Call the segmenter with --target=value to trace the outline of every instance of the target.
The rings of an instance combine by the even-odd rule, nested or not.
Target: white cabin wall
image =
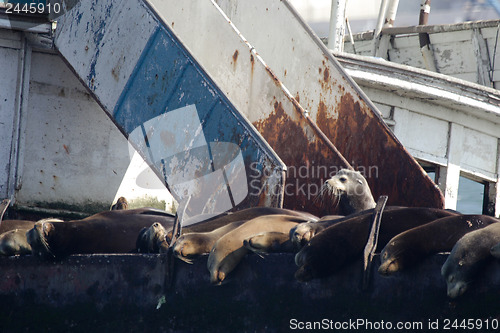
[[[130,207],[149,206],[175,211],[173,198],[158,178],[140,157],[136,156],[131,164],[133,152],[129,152],[128,141],[109,118],[59,56],[51,52],[39,51],[32,52],[26,78],[24,84],[19,66],[24,39],[23,34],[0,29],[0,66],[3,72],[0,78],[0,198],[9,197],[9,185],[11,189],[13,202],[20,210],[26,208],[67,210],[88,213],[93,213],[108,209],[119,196],[125,196],[129,201]],[[21,109],[17,96],[23,84],[29,93]],[[137,184],[135,177],[142,173],[141,184]],[[11,156],[19,158],[19,162],[10,163]],[[18,184],[15,192],[10,184]],[[15,132],[20,132],[20,138],[15,137]]]
[[[20,120],[22,99],[22,87],[24,66],[26,61],[25,58],[27,45],[23,42],[21,34],[13,31],[0,29],[0,59],[3,63],[0,78],[0,198],[6,198],[13,199],[14,189],[16,185],[15,178],[17,165],[19,137]]]
[[[383,118],[408,151],[418,160],[435,165],[439,169],[437,183],[445,197],[445,208],[456,209],[460,176],[463,176],[488,185],[486,189],[489,202],[489,213],[500,216],[499,172],[500,162],[500,121],[494,122],[489,119],[479,117],[480,114],[471,109],[457,109],[450,105],[444,104],[415,96],[411,97],[405,96],[403,91],[396,92],[381,85],[377,86],[358,80],[360,87],[374,103],[380,111]]]

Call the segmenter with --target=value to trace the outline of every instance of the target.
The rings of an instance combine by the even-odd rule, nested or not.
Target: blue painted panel
[[[243,194],[248,197],[244,201],[245,206],[256,205],[263,200],[255,189],[264,187],[264,168],[277,163],[269,158],[273,153],[262,143],[252,127],[238,112],[214,83],[172,34],[164,26],[159,26],[151,36],[141,56],[112,113],[115,120],[128,135],[140,129],[145,140],[139,139],[142,143],[134,142],[148,162],[163,174],[173,195],[179,200],[184,200],[183,195],[192,197],[191,205],[211,198],[200,199],[200,194],[192,195],[193,190],[181,185],[188,183],[202,191],[217,191],[210,183],[225,179],[231,183],[241,179],[242,172],[247,184],[253,183]],[[231,159],[220,157],[229,164],[224,174],[207,179],[211,172],[215,174],[220,168],[213,167],[218,161],[210,154],[223,146],[215,146],[211,149],[213,142],[229,143],[239,148],[244,168],[243,172],[237,168],[239,158]],[[226,206],[221,206],[221,202],[240,203],[243,193],[230,192],[230,198],[225,194],[219,195],[213,205],[224,211]],[[165,148],[151,148],[152,145],[176,146],[177,151],[172,152]],[[169,124],[170,128],[155,136],[153,132],[161,130],[154,128]],[[192,135],[189,139],[180,144],[172,142],[187,134]],[[207,164],[204,156],[210,156],[212,161]],[[196,130],[196,122],[201,125],[201,130]],[[234,179],[227,179],[228,175],[233,175]],[[163,154],[161,159],[157,158],[158,154]],[[206,169],[211,162],[211,170]]]

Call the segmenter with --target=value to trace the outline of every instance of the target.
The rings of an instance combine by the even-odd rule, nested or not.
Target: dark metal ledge
[[[75,255],[59,263],[43,262],[31,256],[23,257],[0,258],[0,331],[99,331],[136,331],[148,329],[156,332],[185,331],[255,331],[278,332],[290,330],[290,320],[301,322],[320,321],[324,319],[340,322],[360,319],[390,322],[423,322],[424,332],[429,320],[462,319],[500,319],[498,304],[500,297],[500,262],[493,262],[473,285],[463,298],[453,301],[447,299],[445,282],[439,274],[446,255],[436,255],[410,271],[390,277],[382,277],[376,271],[380,262],[377,256],[373,265],[371,287],[366,291],[361,291],[362,271],[361,260],[329,278],[299,284],[293,277],[296,267],[291,254],[274,254],[261,258],[255,255],[249,255],[222,286],[211,286],[205,258],[198,259],[192,266],[176,260],[176,277],[172,289],[166,290],[164,286],[167,259],[162,255]]]

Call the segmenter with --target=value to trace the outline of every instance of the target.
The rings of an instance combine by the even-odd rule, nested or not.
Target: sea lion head
[[[56,219],[44,219],[35,223],[34,227],[26,233],[27,240],[32,250],[32,254],[39,257],[47,259],[52,259],[56,257],[51,248],[49,244],[50,244],[51,233],[54,232],[55,227],[52,222],[62,222],[62,220]]]
[[[203,236],[197,233],[192,233],[190,234],[181,235],[173,245],[173,252],[174,256],[183,261],[187,263],[192,264],[192,259],[198,256],[207,252],[204,248],[204,241]]]
[[[400,246],[399,242],[396,240],[394,240],[389,243],[384,248],[380,254],[381,263],[378,269],[378,272],[383,275],[390,275],[395,273],[399,271],[404,268],[404,264],[400,258],[400,254],[404,252],[404,247]]]
[[[335,206],[340,205],[341,212],[346,215],[375,207],[376,204],[366,180],[360,172],[346,169],[341,169],[335,176],[325,181],[320,191],[320,196],[324,204],[333,204]]]
[[[470,273],[467,261],[472,259],[468,257],[466,246],[459,241],[454,247],[441,269],[441,273],[447,285],[447,295],[451,298],[456,298],[464,294],[468,286],[468,280],[467,275]]]
[[[143,228],[140,232],[137,239],[136,243],[137,251],[141,253],[160,253],[160,249],[164,246],[165,242],[168,249],[168,244],[167,233],[164,227],[160,223],[156,222],[148,228]]]
[[[31,254],[31,247],[26,242],[25,233],[27,232],[23,229],[15,229],[2,233],[0,236],[0,255],[9,256]]]
[[[295,227],[290,230],[290,239],[297,250],[306,245],[314,236],[315,234],[312,223],[310,222],[305,222],[299,224]]]
[[[446,279],[447,287],[447,296],[453,299],[458,297],[464,294],[467,289],[467,282],[461,279],[457,278],[457,276],[453,273],[448,275]]]
[[[129,206],[127,199],[125,197],[122,197],[118,198],[116,203],[113,206],[112,204],[111,210],[127,210]]]

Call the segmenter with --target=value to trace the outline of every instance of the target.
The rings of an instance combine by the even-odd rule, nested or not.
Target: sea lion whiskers
[[[321,187],[318,195],[314,198],[314,202],[319,202],[323,208],[328,208],[330,204],[333,205],[333,208],[337,208],[340,202],[341,197],[342,193],[342,190],[329,184],[326,180]]]

